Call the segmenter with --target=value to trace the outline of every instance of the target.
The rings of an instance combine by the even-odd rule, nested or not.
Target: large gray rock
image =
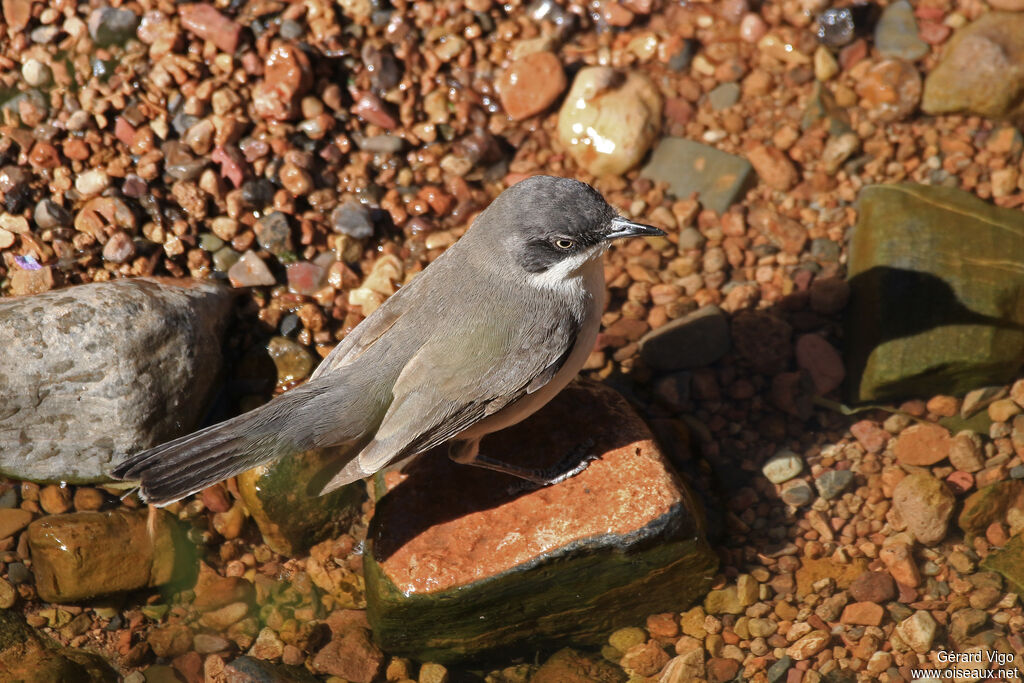
[[[180,280],[147,278],[88,284],[31,296],[0,300],[0,448],[0,473],[14,478],[44,482],[88,483],[107,480],[106,471],[124,456],[191,431],[202,416],[221,367],[221,341],[231,301],[231,291],[214,284]]]

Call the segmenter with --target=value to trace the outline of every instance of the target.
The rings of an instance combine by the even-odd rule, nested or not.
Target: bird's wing
[[[455,336],[437,336],[427,342],[405,367],[395,385],[394,398],[374,439],[359,455],[357,467],[368,474],[378,471],[394,459],[425,451],[454,437],[475,423],[547,384],[565,363],[574,346],[580,330],[580,322],[564,307],[551,305],[550,310],[536,311],[530,321],[502,319],[499,311],[490,310]]]

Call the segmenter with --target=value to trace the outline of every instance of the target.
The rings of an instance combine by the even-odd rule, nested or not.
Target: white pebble
[[[22,76],[27,85],[34,87],[39,87],[49,83],[51,76],[51,72],[48,66],[39,60],[33,59],[29,59],[23,65],[21,70]]]
[[[81,174],[75,181],[75,188],[83,197],[91,197],[99,194],[110,186],[110,179],[107,173],[100,169],[92,169]]]
[[[775,484],[780,484],[790,480],[799,475],[803,469],[803,462],[799,455],[788,449],[782,449],[775,454],[762,468],[762,472],[768,480]]]

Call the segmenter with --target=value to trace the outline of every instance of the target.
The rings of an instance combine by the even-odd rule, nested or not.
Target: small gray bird
[[[536,175],[504,191],[474,222],[462,238],[364,320],[322,362],[308,382],[247,413],[126,458],[111,474],[119,479],[138,480],[140,498],[157,506],[173,502],[212,484],[272,460],[316,448],[345,446],[336,471],[321,489],[321,494],[373,474],[388,464],[451,441],[451,459],[512,474],[542,485],[570,476],[586,464],[557,474],[540,472],[489,459],[478,451],[482,437],[521,421],[551,400],[579,371],[594,346],[606,298],[602,256],[613,238],[664,235],[661,230],[622,219],[591,186],[571,179]]]

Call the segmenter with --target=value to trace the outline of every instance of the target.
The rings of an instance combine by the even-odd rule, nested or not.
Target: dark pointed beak
[[[604,239],[609,240],[621,238],[644,236],[663,236],[667,234],[664,231],[655,227],[634,222],[622,217],[618,216],[611,220],[610,226],[610,230],[606,235]]]

